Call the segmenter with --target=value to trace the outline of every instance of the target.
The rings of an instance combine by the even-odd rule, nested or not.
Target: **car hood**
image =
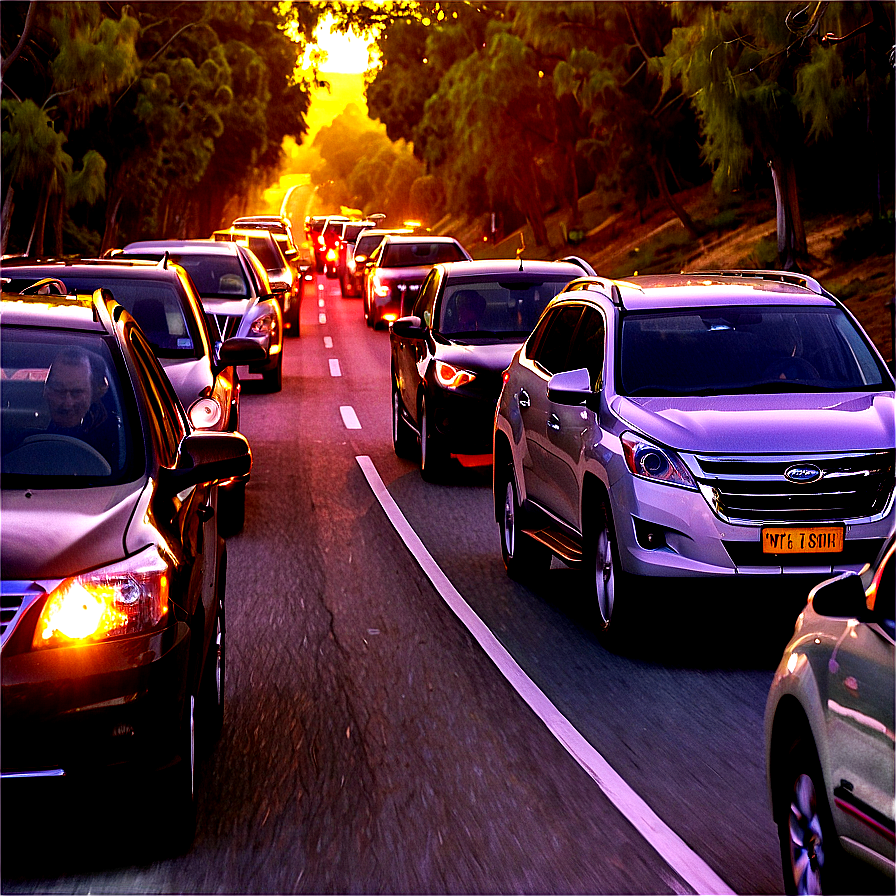
[[[894,393],[808,393],[804,394],[691,397],[616,398],[610,405],[614,413],[642,433],[678,450],[706,453],[851,452],[892,448],[894,444]]]
[[[76,489],[18,490],[4,489],[3,494],[3,523],[0,541],[3,580],[62,579],[118,561],[126,556],[126,536],[146,483],[143,478],[135,482],[109,487]]]
[[[519,349],[523,340],[511,342],[470,343],[466,344],[452,343],[448,345],[438,344],[435,355],[437,359],[461,368],[501,373],[509,366],[515,354]]]
[[[213,386],[214,378],[207,358],[185,360],[171,359],[161,359],[161,363],[177,395],[185,409],[189,409],[190,405],[199,397],[204,389]]]

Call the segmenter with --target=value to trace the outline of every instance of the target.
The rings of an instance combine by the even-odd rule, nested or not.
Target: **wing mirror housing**
[[[231,337],[221,343],[218,352],[219,364],[223,367],[244,365],[264,361],[268,357],[264,348],[257,340],[246,337]]]
[[[199,431],[188,434],[181,442],[174,467],[164,467],[159,470],[159,489],[174,494],[201,483],[211,483],[244,476],[250,472],[252,463],[251,451],[247,440],[242,434],[235,432],[217,432]]]
[[[547,387],[547,394],[548,400],[557,404],[573,406],[586,404],[593,397],[594,393],[591,387],[591,376],[586,367],[574,370],[559,372],[549,379]]]
[[[414,339],[422,339],[425,335],[425,331],[421,319],[416,316],[406,316],[397,319],[392,323],[391,328],[394,333],[401,338]]]
[[[854,572],[845,572],[814,587],[810,593],[809,599],[815,612],[822,616],[840,618],[855,618],[863,622],[874,621],[874,612],[868,608],[865,590],[860,576]]]

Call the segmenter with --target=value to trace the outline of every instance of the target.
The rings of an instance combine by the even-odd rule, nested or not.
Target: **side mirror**
[[[873,613],[868,609],[865,591],[861,577],[856,572],[845,572],[838,576],[821,583],[810,591],[809,599],[815,612],[823,616],[842,618],[855,618],[865,622],[873,620]]]
[[[548,382],[547,389],[547,396],[549,401],[559,404],[573,406],[583,404],[594,395],[591,385],[591,376],[586,367],[574,370],[561,372],[553,375]]]
[[[396,319],[391,325],[391,329],[399,338],[414,339],[420,339],[424,338],[426,332],[420,318],[416,316],[407,316]]]
[[[161,468],[159,472],[159,488],[174,494],[197,484],[216,482],[243,476],[251,471],[252,459],[248,442],[242,434],[235,432],[213,432],[202,431],[189,434],[181,441],[176,462],[173,468]]]
[[[218,355],[219,364],[223,367],[244,365],[263,361],[267,358],[267,354],[263,346],[254,339],[246,337],[231,337],[220,344]]]

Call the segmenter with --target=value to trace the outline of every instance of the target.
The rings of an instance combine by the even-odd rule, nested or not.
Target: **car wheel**
[[[420,437],[421,474],[427,482],[436,482],[441,478],[448,460],[448,456],[441,439],[431,423],[427,409],[426,400],[424,396],[421,400],[419,419]]]
[[[585,591],[588,617],[596,631],[605,643],[618,642],[624,626],[624,607],[620,605],[619,597],[622,592],[625,579],[619,563],[615,533],[609,508],[603,500],[596,509],[585,533],[583,570],[586,578]]]
[[[415,456],[417,447],[416,435],[404,417],[402,400],[397,386],[393,382],[392,397],[392,437],[394,452],[399,458],[410,459]]]
[[[272,393],[281,391],[282,387],[282,362],[283,358],[282,351],[278,356],[277,364],[274,369],[264,372],[262,377],[265,392]]]
[[[504,500],[503,511],[499,517],[502,557],[508,575],[515,580],[523,582],[550,569],[551,553],[547,547],[531,538],[522,531],[520,504],[512,465],[508,466],[505,476]]]
[[[293,298],[290,307],[288,319],[288,326],[285,334],[292,338],[300,337],[300,303],[298,299]]]
[[[237,481],[229,484],[225,487],[219,488],[218,497],[218,531],[222,538],[228,538],[238,534],[244,528],[246,481]]]
[[[809,739],[804,736],[796,739],[789,751],[777,801],[779,806],[777,826],[781,852],[785,892],[789,894],[814,894],[848,892],[840,887],[844,880],[843,869],[846,859],[835,832],[819,763],[814,747]]]
[[[173,767],[167,770],[167,782],[163,789],[165,795],[159,805],[160,820],[159,831],[167,851],[179,855],[189,851],[195,838],[197,801],[196,776],[196,699],[189,694],[178,736],[178,759]]]
[[[200,711],[202,719],[201,730],[203,737],[202,749],[209,753],[220,736],[223,726],[225,707],[225,698],[224,693],[226,652],[224,606],[223,602],[226,571],[226,554],[219,576],[219,591],[214,635],[207,654],[200,690]]]

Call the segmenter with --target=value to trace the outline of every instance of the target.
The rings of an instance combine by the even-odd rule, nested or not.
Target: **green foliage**
[[[22,100],[2,100],[3,125],[2,142],[3,180],[8,184],[21,186],[52,179],[71,170],[72,159],[63,149],[67,139],[65,134],[57,132],[49,114],[30,99]]]

